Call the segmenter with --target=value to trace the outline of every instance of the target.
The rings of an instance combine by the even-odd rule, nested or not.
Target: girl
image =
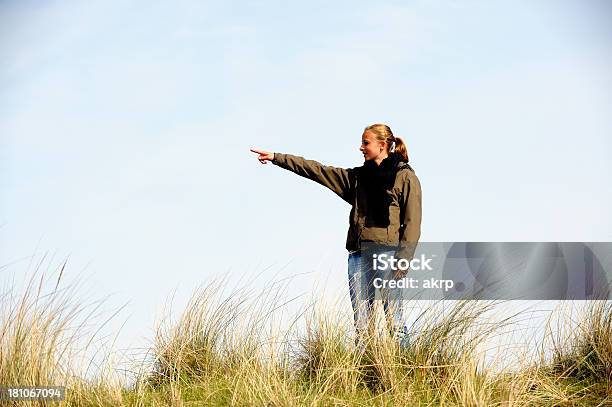
[[[358,339],[373,327],[373,306],[376,286],[381,288],[381,281],[403,278],[406,273],[388,266],[383,271],[376,259],[389,258],[412,260],[420,235],[421,213],[421,191],[420,182],[409,164],[406,146],[400,138],[394,136],[388,125],[374,123],[363,130],[360,150],[365,160],[363,166],[346,169],[323,165],[318,162],[289,154],[276,153],[253,149],[249,150],[258,154],[258,159],[263,165],[269,161],[278,166],[314,181],[330,189],[351,205],[346,245],[349,252],[348,265],[349,288]],[[401,341],[407,333],[401,302],[401,289],[382,288],[381,293],[389,328],[396,338]]]

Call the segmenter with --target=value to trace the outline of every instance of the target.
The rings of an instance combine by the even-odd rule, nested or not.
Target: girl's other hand
[[[394,276],[394,280],[399,280],[405,278],[407,274],[407,270],[403,271],[398,269],[398,270],[395,271]]]
[[[250,151],[259,154],[258,159],[262,164],[267,164],[267,161],[272,161],[274,158],[274,153],[261,150],[254,149],[250,149]]]

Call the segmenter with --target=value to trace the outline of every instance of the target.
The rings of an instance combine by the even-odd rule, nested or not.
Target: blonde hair
[[[402,139],[394,136],[389,126],[382,124],[373,124],[368,126],[364,129],[364,133],[369,132],[373,134],[378,141],[385,141],[387,146],[387,153],[395,152],[401,155],[404,161],[408,161],[409,160],[406,146]]]

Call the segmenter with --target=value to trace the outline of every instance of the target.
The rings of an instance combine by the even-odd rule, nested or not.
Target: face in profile
[[[375,159],[379,157],[379,155],[384,154],[386,146],[384,141],[377,140],[375,136],[371,132],[367,131],[362,135],[362,142],[360,148],[365,160],[367,161]]]

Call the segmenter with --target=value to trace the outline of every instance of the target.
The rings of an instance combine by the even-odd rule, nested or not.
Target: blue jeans
[[[350,252],[348,259],[348,271],[349,289],[353,311],[355,327],[358,339],[368,334],[368,330],[373,327],[375,315],[373,308],[377,290],[383,303],[387,324],[390,333],[402,343],[407,337],[408,330],[405,324],[403,309],[401,288],[375,288],[374,281],[377,277],[387,281],[394,279],[394,271],[389,267],[385,270],[374,270],[373,263],[373,254],[392,256],[396,250],[386,250]]]

